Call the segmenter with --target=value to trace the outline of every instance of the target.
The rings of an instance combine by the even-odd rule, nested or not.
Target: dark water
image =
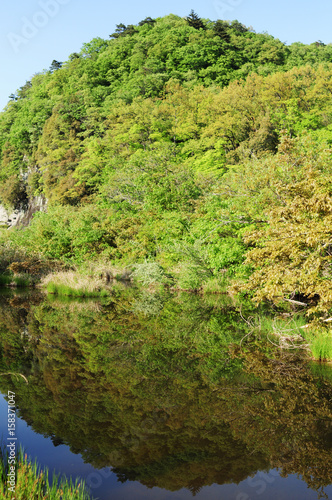
[[[94,497],[103,500],[137,499],[182,500],[192,498],[217,500],[284,499],[294,500],[332,498],[332,371],[330,367],[311,363],[302,349],[289,351],[275,347],[259,327],[251,329],[242,319],[237,306],[227,299],[207,299],[185,294],[175,296],[124,289],[102,304],[90,301],[68,302],[46,299],[35,294],[1,293],[0,298],[0,330],[1,366],[0,387],[2,393],[15,392],[18,407],[17,436],[27,453],[41,464],[69,476],[85,478]],[[7,402],[3,396],[0,406],[0,432],[7,433]],[[240,313],[253,324],[260,324],[258,316],[269,313],[250,310],[243,306]],[[27,385],[23,378],[8,373],[22,373],[29,380]]]

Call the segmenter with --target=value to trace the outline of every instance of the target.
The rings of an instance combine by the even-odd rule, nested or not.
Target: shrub
[[[27,196],[26,194],[24,182],[15,174],[7,179],[0,187],[0,199],[3,205],[8,208],[15,208],[26,201]]]
[[[165,284],[168,280],[163,268],[155,262],[145,262],[136,265],[132,274],[131,273],[131,277],[135,279],[139,282],[144,286],[149,286],[155,284]]]
[[[187,290],[197,290],[201,288],[204,281],[206,277],[204,271],[203,274],[198,272],[198,268],[190,263],[182,263],[178,268],[177,284],[180,289]]]

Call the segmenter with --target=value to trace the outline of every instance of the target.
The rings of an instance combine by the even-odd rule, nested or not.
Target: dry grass
[[[48,287],[49,284],[52,283],[57,286],[66,286],[76,290],[85,290],[88,292],[93,292],[98,291],[105,286],[105,280],[97,276],[90,275],[83,275],[75,271],[59,271],[61,272],[53,273],[49,274],[41,280],[41,285],[44,287]]]
[[[96,262],[88,262],[81,266],[79,270],[81,274],[92,276],[98,276],[107,283],[112,280],[127,281],[131,281],[130,277],[132,273],[132,268],[120,268],[115,266],[111,266],[109,262],[98,261]]]
[[[57,273],[53,273],[45,277],[42,281],[42,286],[46,287],[48,293],[60,296],[77,297],[104,297],[109,295],[109,291],[107,291],[104,281],[100,277],[83,275],[74,271],[62,271]]]

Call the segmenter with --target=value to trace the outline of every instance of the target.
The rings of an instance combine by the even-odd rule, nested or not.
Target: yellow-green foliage
[[[239,286],[240,290],[253,290],[257,301],[267,299],[277,302],[284,298],[304,297],[312,301],[310,312],[321,311],[327,313],[332,307],[331,268],[332,260],[332,195],[330,185],[330,177],[332,168],[331,153],[329,149],[319,148],[307,142],[300,144],[296,141],[285,141],[273,162],[278,173],[269,179],[268,186],[275,200],[262,212],[266,222],[261,229],[250,230],[245,237],[245,241],[253,247],[247,254],[247,263],[251,265],[254,271],[248,283]]]
[[[296,134],[307,128],[319,133],[330,126],[331,48],[313,45],[302,48],[297,44],[288,47],[267,34],[258,34],[237,22],[207,22],[205,30],[198,30],[179,17],[171,15],[136,27],[133,32],[126,31],[120,36],[108,41],[97,38],[84,45],[80,53],[73,56],[59,69],[36,75],[19,90],[0,117],[0,201],[17,206],[24,198],[25,192],[43,194],[53,203],[76,205],[99,189],[106,181],[104,174],[113,173],[137,151],[165,143],[176,147],[175,155],[195,171],[222,173],[226,163],[237,163],[245,154],[259,156],[265,151],[276,151],[279,130],[284,127]],[[20,174],[29,171],[31,175],[28,188],[21,183]]]
[[[110,261],[112,266],[131,267],[146,260],[176,274],[181,287],[200,289],[209,280],[222,278],[242,280],[237,290],[253,292],[257,301],[299,297],[328,314],[332,305],[332,293],[330,289],[330,187],[331,164],[329,148],[332,142],[332,47],[321,44],[287,46],[267,34],[258,34],[237,22],[199,21],[199,26],[177,16],[170,15],[156,20],[147,19],[136,26],[119,26],[111,40],[93,39],[59,68],[35,76],[19,90],[0,117],[0,202],[19,207],[28,195],[44,196],[48,199],[47,212],[36,214],[29,228],[8,233],[14,247],[71,265],[91,261]],[[199,241],[205,263],[198,265],[195,255],[181,255],[175,248],[194,248]]]

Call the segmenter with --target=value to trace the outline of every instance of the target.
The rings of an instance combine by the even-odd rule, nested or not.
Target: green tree
[[[138,31],[137,30],[134,25],[129,25],[127,26],[122,23],[116,25],[116,29],[114,33],[110,35],[110,38],[118,39],[119,37],[130,36],[136,33]]]
[[[244,240],[253,247],[247,254],[247,263],[254,267],[248,284],[241,284],[240,289],[252,290],[257,301],[270,300],[277,303],[284,299],[299,297],[309,302],[311,306],[309,312],[322,312],[328,314],[332,308],[332,293],[330,285],[332,266],[332,233],[331,229],[332,217],[332,200],[329,180],[332,168],[331,151],[322,145],[318,149],[316,144],[307,139],[305,142],[287,140],[283,143],[277,156],[274,161],[278,168],[287,172],[287,177],[281,178],[276,176],[268,181],[269,188],[274,195],[270,207],[265,207],[266,226],[261,229],[248,231]]]
[[[206,29],[206,27],[204,23],[194,11],[195,10],[191,10],[190,14],[186,17],[186,19],[189,25],[190,26],[196,29]]]
[[[53,60],[49,69],[49,70],[52,74],[53,72],[58,70],[62,67],[63,63],[56,60]]]

